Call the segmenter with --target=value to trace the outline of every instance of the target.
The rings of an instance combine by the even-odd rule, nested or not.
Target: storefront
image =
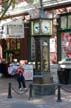
[[[27,35],[28,28],[26,28],[26,23],[25,25],[22,19],[15,19],[11,21],[3,24],[2,27],[2,29],[0,33],[1,34],[0,37],[0,46],[1,44],[0,48],[1,46],[0,51],[0,58],[5,67],[5,68],[7,71],[3,73],[5,74],[6,77],[8,73],[8,68],[9,64],[13,62],[13,59],[17,59],[18,63],[20,60],[27,60],[28,62],[28,33]]]
[[[66,14],[61,14],[58,20],[58,25],[59,23],[58,28],[58,63],[60,64],[61,68],[60,73],[59,71],[60,82],[62,83],[69,84],[70,83],[71,85],[71,77],[70,79],[71,73],[71,13],[64,13]],[[62,62],[59,62],[60,61]]]
[[[3,32],[1,36],[1,40],[0,38],[3,54],[2,52],[3,56],[2,54],[3,58],[5,58],[7,62],[12,62],[14,58],[15,60],[15,58],[19,61],[21,59],[29,59],[25,57],[22,58],[22,55],[25,55],[23,54],[24,52],[24,43],[26,48],[27,42],[27,36],[24,36],[27,34],[23,31],[27,28],[24,27],[24,23],[22,19],[16,19],[18,20],[14,20],[10,22],[6,23],[2,25]],[[27,53],[27,48],[26,51]]]

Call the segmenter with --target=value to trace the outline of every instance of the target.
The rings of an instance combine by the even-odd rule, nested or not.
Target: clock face
[[[31,22],[31,34],[34,36],[43,36],[43,35],[45,36],[50,35],[48,36],[52,35],[52,20],[50,19],[51,20],[47,19],[39,19],[41,20],[38,19]]]
[[[40,27],[39,22],[35,22],[33,26],[34,33],[39,33],[40,29]]]
[[[43,34],[45,34],[50,35],[52,31],[52,22],[48,20],[47,22],[47,20],[43,20],[41,23],[41,30]]]

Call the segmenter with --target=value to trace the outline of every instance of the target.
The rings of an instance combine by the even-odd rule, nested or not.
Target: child
[[[23,67],[20,65],[20,66],[17,70],[17,79],[20,91],[21,89],[22,91],[22,87],[20,86],[23,86],[24,90],[27,90],[25,82],[25,79],[23,75],[24,71]]]

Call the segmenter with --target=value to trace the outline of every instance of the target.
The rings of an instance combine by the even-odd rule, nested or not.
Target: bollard
[[[9,81],[8,92],[8,98],[12,98],[11,91],[11,83]]]
[[[32,96],[32,84],[30,84],[29,89],[29,101]]]
[[[58,85],[58,93],[57,98],[57,102],[62,102],[61,97],[60,85]]]

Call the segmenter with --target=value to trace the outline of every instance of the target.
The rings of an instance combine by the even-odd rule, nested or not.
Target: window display
[[[71,32],[62,32],[61,35],[61,49],[62,55],[62,59],[69,57],[71,57]]]
[[[19,58],[20,54],[19,55],[20,51],[20,40],[19,39],[15,39],[11,38],[13,39],[7,39],[5,40],[3,39],[4,44],[3,42],[3,44],[4,48],[3,46],[3,54],[5,59],[6,57],[6,61],[11,62],[12,62],[14,58],[17,58],[19,61],[20,56]]]
[[[17,49],[20,49],[20,41],[21,40],[17,39]]]
[[[10,48],[12,49],[16,49],[16,39],[11,39],[10,44]]]

